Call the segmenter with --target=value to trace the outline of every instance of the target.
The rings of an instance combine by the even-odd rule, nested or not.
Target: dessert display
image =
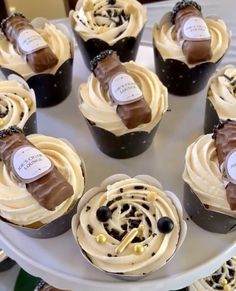
[[[66,142],[57,138],[36,134],[25,137],[20,129],[16,127],[10,127],[9,129],[0,131],[0,155],[1,159],[0,168],[0,213],[2,219],[30,236],[42,238],[55,236],[61,234],[70,228],[70,221],[78,201],[83,192],[84,186],[84,179],[83,168],[81,160],[72,147]]]
[[[37,18],[31,22],[20,13],[15,13],[2,21],[1,26],[3,34],[0,40],[0,68],[4,75],[8,77],[11,73],[19,75],[26,80],[30,88],[34,89],[36,95],[37,107],[46,107],[55,105],[63,101],[69,94],[71,90],[72,81],[73,48],[70,40],[67,35],[45,19]]]
[[[80,85],[80,101],[79,108],[86,120],[97,145],[102,152],[114,158],[127,158],[138,155],[146,150],[151,144],[162,116],[166,112],[168,105],[167,95],[167,90],[162,84],[154,73],[143,67],[133,62],[121,63],[117,55],[114,51],[109,50],[103,52],[93,59],[91,66],[93,73],[89,77],[87,82]]]
[[[131,60],[135,60],[139,44],[141,39],[143,28],[147,20],[147,13],[145,8],[136,0],[110,0],[106,1],[100,0],[84,0],[82,1],[78,1],[75,11],[71,11],[70,14],[71,25],[83,57],[85,63],[88,68],[90,68],[90,61],[101,52],[105,50],[115,50],[123,63]]]
[[[208,133],[212,132],[213,128],[222,121],[222,122],[228,119],[232,120],[236,120],[236,87],[236,68],[232,65],[227,65],[216,72],[209,81],[207,95],[205,111],[204,126],[204,132]]]
[[[158,181],[152,177],[145,175],[140,175],[133,178],[122,174],[118,174],[110,177],[103,181],[99,187],[92,188],[84,194],[78,205],[77,214],[73,217],[72,224],[72,229],[75,240],[79,245],[83,254],[92,265],[99,269],[120,279],[138,279],[160,268],[168,262],[177,251],[183,242],[186,234],[187,227],[182,215],[182,207],[177,197],[171,192],[162,190],[162,187]]]
[[[236,222],[236,189],[234,177],[234,167],[235,151],[236,123],[231,121],[226,121],[214,129],[214,134],[201,135],[197,140],[188,147],[185,158],[185,169],[183,174],[183,178],[185,182],[184,197],[184,206],[190,217],[196,224],[209,231],[221,233],[227,233],[235,230]]]
[[[14,261],[6,255],[4,251],[0,248],[0,272],[1,272],[5,271],[9,269],[15,265],[15,261]]]
[[[232,257],[231,259],[227,261],[217,270],[211,275],[205,278],[199,280],[193,283],[188,289],[190,291],[212,291],[217,290],[228,291],[232,291],[236,290],[236,279],[235,275],[236,271],[236,257]]]
[[[155,65],[156,73],[171,94],[183,96],[190,95],[198,92],[205,87],[209,78],[213,73],[229,47],[230,38],[230,34],[223,20],[215,17],[203,17],[201,6],[194,1],[182,0],[175,5],[172,11],[164,15],[159,25],[156,24],[153,29],[153,42]]]
[[[34,290],[35,291],[68,291],[70,290],[65,290],[59,289],[50,285],[44,281],[42,279],[38,284]]]

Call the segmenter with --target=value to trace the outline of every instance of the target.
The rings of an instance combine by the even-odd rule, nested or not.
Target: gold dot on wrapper
[[[220,280],[219,283],[223,286],[227,285],[228,283],[227,279],[224,278]]]
[[[107,237],[103,234],[98,234],[96,237],[96,242],[100,244],[104,244],[107,240]]]
[[[83,8],[84,12],[87,12],[93,10],[93,2],[90,0],[86,1],[84,1],[83,4]]]
[[[153,191],[150,191],[147,195],[147,200],[152,203],[156,201],[155,200],[157,199],[157,193]]]
[[[4,126],[4,121],[1,117],[0,120],[0,127]]]
[[[222,288],[224,288],[224,291],[231,291],[232,289],[230,285],[226,285]]]
[[[134,250],[135,254],[138,254],[139,255],[143,253],[144,251],[144,249],[143,245],[139,244],[138,244],[134,246]]]

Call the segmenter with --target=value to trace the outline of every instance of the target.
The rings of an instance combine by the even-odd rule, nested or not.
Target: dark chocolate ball
[[[172,220],[168,217],[164,216],[166,217],[162,217],[158,220],[157,224],[158,230],[162,233],[166,234],[171,232],[173,230],[174,224]]]
[[[111,218],[112,213],[111,212],[111,211],[108,206],[102,206],[98,208],[96,214],[98,220],[102,222],[106,222],[109,218]]]

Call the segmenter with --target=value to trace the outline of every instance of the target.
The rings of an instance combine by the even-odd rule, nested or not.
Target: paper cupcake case
[[[0,261],[0,272],[4,272],[4,271],[8,270],[13,267],[16,263],[15,261],[5,255],[4,251],[1,248],[0,250],[0,255],[3,255],[3,259],[4,260]]]
[[[232,232],[236,230],[236,218],[217,212],[207,209],[207,205],[203,205],[189,185],[186,183],[184,183],[184,199],[183,201],[184,207],[188,214],[191,219],[199,226],[208,231],[225,234]]]
[[[217,126],[221,121],[211,101],[207,98],[206,101],[205,109],[204,126],[204,132],[205,134],[212,133],[215,126]]]

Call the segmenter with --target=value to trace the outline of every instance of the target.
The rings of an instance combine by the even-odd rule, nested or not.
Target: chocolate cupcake
[[[65,290],[59,289],[50,285],[44,281],[42,279],[38,284],[34,290],[35,291],[68,291],[70,290]]]
[[[58,28],[54,25],[41,18],[34,19],[31,23],[21,14],[15,13],[2,22],[1,27],[4,34],[0,40],[0,66],[1,70],[5,76],[12,74],[17,74],[26,80],[30,88],[34,88],[38,107],[46,107],[58,104],[64,100],[70,93],[72,85],[73,48],[72,43],[67,35],[62,31],[63,27]]]
[[[2,272],[8,270],[13,267],[16,263],[12,259],[8,257],[2,249],[0,249],[0,272]]]
[[[6,129],[11,126],[16,125],[23,130],[26,135],[38,132],[37,131],[36,108],[36,103],[34,91],[28,87],[27,83],[23,79],[19,78],[14,79],[16,76],[11,75],[9,80],[0,81],[0,129]]]
[[[162,84],[154,73],[143,67],[131,61],[131,62],[121,64],[116,54],[111,51],[105,51],[95,58],[92,66],[94,73],[89,76],[87,83],[80,84],[80,94],[81,98],[79,108],[86,120],[97,145],[102,152],[114,158],[127,158],[135,156],[145,151],[151,144],[156,132],[159,123],[168,106],[168,95],[167,90]]]
[[[1,159],[0,166],[0,194],[1,198],[0,207],[1,219],[30,236],[41,238],[46,238],[56,236],[66,231],[70,228],[71,218],[75,211],[77,203],[83,192],[84,186],[84,169],[80,158],[70,144],[66,141],[53,137],[37,134],[25,137],[18,128],[13,127],[9,129],[0,131],[0,155]]]
[[[153,31],[153,42],[155,65],[156,72],[160,79],[171,94],[183,96],[190,95],[198,92],[206,86],[209,78],[213,73],[229,47],[230,39],[230,34],[223,20],[215,17],[203,17],[200,5],[193,1],[182,0],[175,5],[172,12],[167,13],[161,20],[159,25],[155,25]]]
[[[79,203],[77,213],[73,218],[72,223],[72,230],[76,241],[79,245],[83,254],[94,267],[120,279],[129,279],[134,280],[139,279],[152,272],[160,268],[170,260],[180,247],[185,237],[187,227],[182,215],[182,207],[177,197],[172,193],[168,191],[163,191],[161,185],[155,178],[144,175],[140,175],[133,178],[123,174],[116,174],[104,180],[99,187],[93,188],[86,192]]]
[[[212,132],[213,128],[222,121],[222,122],[228,119],[236,120],[236,68],[232,65],[228,65],[223,68],[217,71],[212,77],[209,81],[205,111],[204,128],[204,132],[208,133]]]
[[[135,60],[138,48],[141,38],[144,26],[147,20],[147,14],[146,10],[138,1],[134,0],[127,1],[123,0],[109,0],[105,1],[101,0],[86,0],[82,1],[78,1],[75,11],[71,11],[70,14],[71,25],[86,65],[90,70],[90,61],[101,52],[105,50],[111,49],[117,52],[122,62],[126,62],[131,60]]]
[[[236,222],[236,206],[235,199],[236,195],[234,191],[235,184],[232,179],[233,161],[234,157],[233,152],[235,147],[234,142],[236,134],[236,123],[228,121],[216,128],[214,135],[210,134],[200,136],[197,140],[188,147],[185,156],[185,167],[183,177],[185,182],[184,195],[184,206],[190,217],[193,221],[201,227],[209,231],[220,233],[227,233],[235,230]]]
[[[205,278],[199,280],[193,283],[188,289],[190,291],[212,291],[217,290],[228,291],[232,291],[236,290],[236,257],[233,257],[222,265],[220,268],[211,275]]]

